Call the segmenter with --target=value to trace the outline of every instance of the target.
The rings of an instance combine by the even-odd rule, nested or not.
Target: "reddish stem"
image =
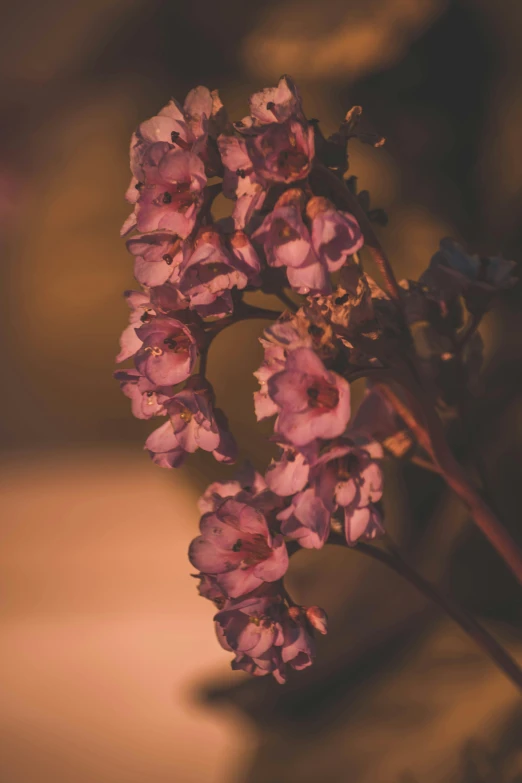
[[[386,552],[374,546],[362,543],[357,544],[356,549],[386,565],[404,578],[431,601],[435,603],[461,627],[517,687],[522,692],[522,671],[517,663],[486,629],[481,626],[476,620],[447,596],[442,593],[431,583],[426,580],[407,563],[392,542],[388,540],[387,545],[391,553]],[[346,545],[341,536],[331,536],[328,542]]]
[[[469,481],[463,469],[454,456],[446,440],[441,421],[431,403],[420,388],[414,396],[411,392],[410,388],[406,388],[409,405],[405,405],[389,387],[379,384],[380,391],[384,394],[430,456],[448,485],[467,506],[475,523],[510,569],[521,585],[522,583],[522,552],[510,535]]]

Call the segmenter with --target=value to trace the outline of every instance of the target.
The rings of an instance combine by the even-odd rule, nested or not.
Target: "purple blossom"
[[[285,314],[265,330],[263,336],[260,341],[264,349],[264,360],[262,365],[254,374],[260,385],[260,390],[254,393],[254,402],[256,417],[260,420],[278,414],[279,406],[270,398],[268,390],[268,382],[273,375],[285,369],[287,352],[302,347],[313,347],[314,342],[309,330],[310,323],[299,314],[293,315]]]
[[[264,583],[277,581],[284,575],[288,566],[288,556],[282,535],[271,535],[264,515],[257,509],[234,499],[225,499],[223,503],[214,511],[204,515],[200,522],[201,535],[192,542],[189,551],[189,560],[201,572],[215,576],[217,583],[229,597],[236,598],[252,591]]]
[[[276,403],[279,412],[274,431],[282,434],[289,442],[296,446],[305,446],[318,438],[327,439],[339,436],[345,429],[350,417],[350,388],[348,382],[336,373],[327,370],[320,358],[310,348],[298,348],[288,354],[284,370],[272,376],[268,382],[268,391],[270,398]]]
[[[133,415],[138,418],[143,419],[148,419],[158,416],[162,416],[166,415],[166,409],[165,404],[173,395],[173,387],[158,387],[143,376],[138,371],[133,369],[116,371],[113,377],[120,382],[120,386],[123,392],[131,401]]]
[[[336,210],[333,204],[323,197],[313,197],[308,203],[306,209],[307,215],[311,221],[311,232],[313,249],[318,257],[331,273],[337,271],[345,264],[348,257],[360,250],[364,243],[364,239],[358,223],[354,216],[348,213]]]
[[[250,96],[250,112],[254,123],[259,124],[281,123],[293,117],[303,117],[301,97],[297,87],[289,76],[283,74],[276,88],[267,88]]]
[[[246,463],[236,475],[235,479],[230,481],[219,481],[211,483],[197,503],[201,513],[207,513],[216,509],[222,502],[224,498],[233,498],[240,502],[246,503],[257,508],[265,515],[282,506],[280,498],[269,489],[262,475],[256,471],[250,463]]]
[[[316,483],[293,497],[289,506],[277,515],[281,523],[281,532],[296,541],[304,548],[322,548],[330,534],[330,523],[334,507],[332,493],[327,491],[325,485]]]
[[[135,363],[138,371],[153,383],[162,386],[174,385],[187,379],[193,370],[197,355],[196,341],[189,326],[176,318],[160,316],[153,319],[136,330],[138,338],[142,341],[140,347],[135,356]]]
[[[298,189],[289,189],[279,198],[273,210],[267,216],[252,236],[263,244],[268,264],[275,267],[285,266],[290,285],[301,293],[317,292],[328,293],[330,288],[326,265],[322,263],[313,248],[311,236],[302,218],[302,210],[304,202],[304,193]]]
[[[189,299],[191,308],[196,310],[201,317],[210,316],[224,317],[232,312],[233,308],[231,292],[232,288],[242,289],[248,284],[248,275],[240,266],[239,262],[224,246],[220,235],[215,229],[202,229],[196,240],[193,252],[188,252],[183,264],[179,284],[180,292]]]
[[[155,286],[149,289],[150,299],[153,308],[157,315],[170,315],[174,317],[182,317],[187,320],[187,324],[192,318],[194,329],[199,320],[195,315],[185,313],[182,315],[179,311],[188,309],[189,303],[182,295],[177,285],[171,282],[167,282],[159,286]]]
[[[176,234],[162,231],[155,231],[147,233],[137,234],[127,241],[127,247],[130,253],[135,257],[134,268],[134,274],[136,279],[141,285],[149,287],[162,285],[168,281],[176,283],[179,278],[179,267],[183,259],[183,242]]]
[[[183,238],[187,237],[194,228],[198,211],[202,201],[202,191],[206,183],[206,177],[203,163],[199,156],[192,152],[170,148],[164,143],[160,142],[151,146],[144,158],[142,165],[145,180],[140,186],[139,195],[135,208],[136,214],[136,227],[141,232],[148,232],[162,229],[174,233]]]
[[[201,376],[195,375],[190,378],[183,390],[171,397],[165,405],[166,412],[169,417],[168,421],[152,433],[147,440],[145,446],[154,462],[162,467],[178,467],[184,459],[186,453],[193,453],[199,448],[213,453],[221,462],[227,455],[223,444],[224,432],[228,432],[226,422],[220,422],[213,404],[213,393],[209,384]],[[235,456],[235,450],[229,446],[228,453],[231,462]]]
[[[131,167],[136,177],[140,179],[139,161],[148,147],[157,142],[165,143],[172,147],[195,152],[204,155],[206,138],[212,122],[223,109],[217,91],[211,92],[205,87],[199,86],[189,92],[182,108],[177,101],[172,100],[156,115],[150,119],[140,124],[131,144]]]
[[[274,123],[262,126],[254,132],[245,136],[247,152],[256,172],[263,181],[276,182],[290,183],[302,180],[308,176],[314,156],[314,134],[313,127],[298,119],[291,117],[283,123]]]
[[[224,168],[223,193],[226,197],[236,199],[233,215],[234,222],[237,229],[242,229],[248,223],[254,212],[262,208],[266,195],[266,188],[264,183],[255,171],[247,151],[245,139],[233,135],[223,134],[217,140],[219,151]]]
[[[283,629],[284,639],[281,651],[281,656],[284,663],[289,665],[294,669],[298,671],[302,670],[312,665],[315,655],[315,643],[302,612],[299,607],[290,607],[286,616],[283,621]]]
[[[363,438],[357,443],[353,439],[336,441],[328,449],[315,459],[311,458],[307,486],[293,496],[289,506],[278,514],[283,534],[295,540],[304,548],[322,548],[330,533],[330,524],[333,514],[338,510],[343,511],[345,535],[348,544],[353,546],[360,538],[373,539],[382,532],[380,513],[374,504],[382,497],[382,473],[377,460],[382,457],[382,449],[378,443]]]
[[[120,338],[120,351],[116,357],[116,362],[120,363],[135,355],[142,345],[142,340],[136,335],[136,330],[155,316],[155,311],[150,300],[150,294],[134,291],[126,291],[124,294],[126,301],[131,311],[130,313],[129,324],[123,332]]]
[[[276,494],[283,497],[293,495],[302,490],[307,484],[310,471],[310,461],[315,455],[316,449],[308,447],[307,453],[300,451],[289,445],[285,445],[282,449],[282,453],[278,460],[272,460],[267,469],[266,476],[266,481],[269,488]]]
[[[272,590],[265,591],[259,595],[248,596],[237,601],[228,602],[222,610],[215,615],[214,620],[217,626],[218,637],[223,647],[237,653],[241,653],[253,658],[258,658],[269,651],[274,646],[281,646],[284,640],[282,625],[280,621],[280,596]]]
[[[301,670],[311,665],[315,656],[315,645],[312,633],[313,624],[308,620],[307,610],[296,606],[287,607],[281,595],[272,586],[264,586],[250,595],[240,599],[227,601],[223,607],[214,617],[218,640],[223,648],[236,654],[231,668],[244,670],[256,676],[272,674],[279,683],[285,683],[287,676],[287,666],[296,670]],[[314,618],[322,612],[321,633],[326,633],[326,615],[317,607],[313,607],[317,614],[310,615]]]
[[[382,532],[382,528],[380,514],[374,504],[381,499],[383,486],[382,472],[377,460],[383,457],[382,447],[377,443],[364,439],[358,444],[354,441],[342,441],[333,445],[330,449],[320,456],[315,464],[316,475],[315,484],[319,493],[328,496],[333,490],[334,507],[343,510],[345,535],[348,544],[353,546],[360,538],[373,539]]]

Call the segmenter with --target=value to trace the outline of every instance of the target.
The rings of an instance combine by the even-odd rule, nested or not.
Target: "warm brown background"
[[[128,180],[127,146],[131,130],[173,96],[180,98],[197,83],[219,88],[232,116],[243,116],[248,94],[288,72],[301,83],[308,114],[332,130],[351,104],[361,102],[372,125],[389,139],[383,151],[354,145],[350,167],[391,219],[382,236],[400,276],[419,274],[443,235],[450,233],[481,253],[498,250],[521,260],[522,153],[519,146],[522,115],[522,4],[516,0],[303,0],[248,3],[232,0],[185,3],[162,0],[19,0],[2,9],[1,49],[0,199],[3,353],[0,487],[2,492],[0,783],[227,783],[238,780],[253,783],[514,783],[522,781],[522,716],[515,692],[452,625],[430,612],[395,578],[345,552],[302,554],[293,565],[293,589],[304,600],[325,605],[333,620],[316,669],[283,689],[265,681],[245,682],[227,672],[227,657],[212,639],[212,607],[197,597],[184,552],[197,527],[197,490],[223,471],[203,456],[177,474],[153,467],[140,449],[151,424],[135,421],[111,376],[118,337],[127,315],[120,291],[132,286],[131,263],[117,232],[128,210],[122,196]],[[443,581],[521,657],[522,603],[509,576],[477,535],[469,533],[464,512],[431,477],[390,467],[387,494],[388,523],[425,573]],[[486,465],[490,493],[503,520],[520,536],[521,293],[518,285],[485,322],[487,400],[475,411],[469,438],[454,437],[457,450],[468,465],[480,453]],[[262,465],[268,453],[252,413],[253,370],[259,362],[258,322],[228,332],[218,340],[208,368],[244,453]]]

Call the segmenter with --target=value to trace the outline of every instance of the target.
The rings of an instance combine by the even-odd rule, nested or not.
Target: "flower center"
[[[304,154],[293,147],[281,152],[278,157],[278,165],[285,171],[291,174],[299,174],[308,164],[308,157]],[[294,138],[294,145],[296,143]]]
[[[286,221],[280,218],[276,218],[273,223],[272,228],[279,240],[281,244],[300,238],[298,232],[293,229]]]
[[[193,413],[187,408],[183,408],[180,412],[180,417],[185,423],[189,423],[192,419],[193,417]]]
[[[339,393],[336,387],[323,382],[317,381],[310,386],[307,390],[308,401],[311,408],[323,408],[331,410],[336,407],[339,401]]]
[[[360,472],[361,467],[360,460],[356,454],[350,453],[343,457],[337,459],[333,461],[333,465],[337,478],[342,481],[347,481],[350,479],[355,479]]]
[[[243,567],[247,567],[254,566],[266,559],[270,556],[271,550],[265,537],[260,534],[255,534],[244,539],[238,539],[233,546],[233,551],[239,552],[240,551],[243,555],[242,563]]]
[[[158,346],[146,346],[144,349],[145,351],[150,353],[152,357],[157,357],[162,355],[163,354],[163,350]]]
[[[140,318],[141,323],[146,323],[150,321],[152,318],[152,313],[148,310],[146,310]]]

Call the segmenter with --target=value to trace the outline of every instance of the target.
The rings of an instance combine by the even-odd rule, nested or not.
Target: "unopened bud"
[[[291,618],[295,621],[298,621],[301,614],[301,608],[297,606],[292,606],[288,608],[288,613]]]
[[[328,620],[326,612],[318,606],[311,606],[306,609],[306,616],[311,625],[322,634],[327,634],[327,624]]]
[[[279,198],[276,203],[275,207],[277,208],[286,206],[291,205],[295,205],[302,209],[304,205],[305,199],[305,194],[301,189],[297,188],[292,188],[285,191]]]
[[[323,197],[315,196],[308,201],[306,208],[306,213],[309,219],[312,220],[321,213],[331,210],[335,209],[334,205],[327,199]]]

